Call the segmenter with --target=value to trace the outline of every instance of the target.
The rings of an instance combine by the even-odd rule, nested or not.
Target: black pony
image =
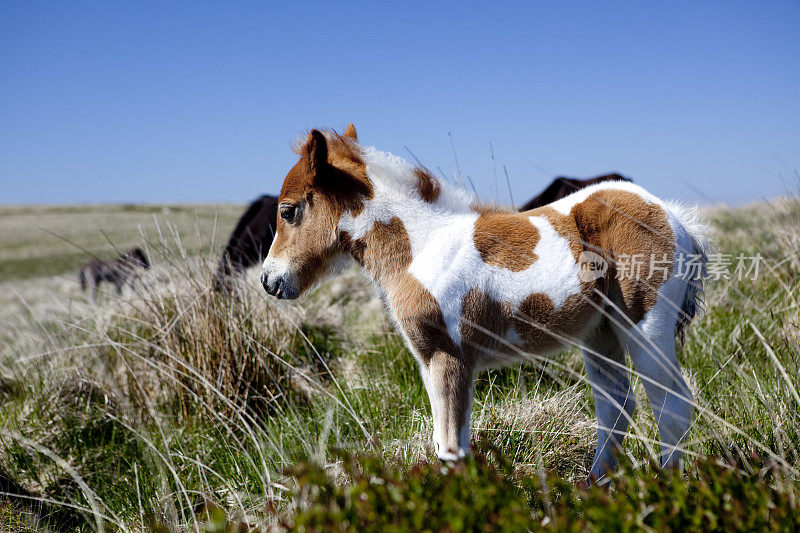
[[[612,173],[587,179],[581,179],[565,177],[556,177],[551,184],[538,195],[533,198],[519,209],[519,211],[526,211],[549,204],[585,187],[598,183],[606,181],[622,181],[631,182],[632,180],[616,173]]]
[[[239,220],[231,235],[220,260],[218,268],[213,280],[213,286],[216,291],[229,292],[232,286],[232,277],[240,274],[250,267],[260,263],[267,254],[271,245],[275,232],[277,217],[277,197],[264,195],[252,202]]]
[[[80,284],[83,291],[90,287],[92,302],[96,298],[100,284],[104,281],[114,284],[117,296],[121,294],[122,288],[126,281],[132,280],[137,266],[146,269],[150,266],[147,258],[142,249],[137,247],[130,250],[112,260],[104,261],[97,259],[91,261],[81,266],[78,273]]]

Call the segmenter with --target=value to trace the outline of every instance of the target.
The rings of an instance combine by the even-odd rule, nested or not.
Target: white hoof
[[[457,462],[462,460],[465,456],[465,452],[460,449],[456,451],[449,449],[451,450],[437,452],[437,455],[440,460],[444,462]]]

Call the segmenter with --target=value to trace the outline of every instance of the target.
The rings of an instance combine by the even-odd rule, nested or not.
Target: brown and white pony
[[[233,286],[233,278],[242,274],[250,267],[261,263],[272,243],[275,233],[278,198],[270,195],[263,195],[252,202],[243,213],[230,235],[227,245],[223,252],[213,279],[213,289],[219,292],[229,292]],[[570,178],[561,176],[556,178],[540,193],[518,210],[525,211],[548,204],[567,196],[582,188],[604,181],[631,181],[630,179],[615,173],[587,179]]]
[[[137,247],[127,251],[115,259],[105,261],[98,259],[93,260],[81,266],[78,274],[80,285],[82,290],[90,289],[91,300],[95,301],[100,284],[104,281],[114,284],[117,296],[121,295],[123,285],[127,282],[135,279],[135,268],[140,267],[146,269],[150,266],[147,258],[143,250]]]
[[[439,181],[423,168],[417,168],[396,156],[359,144],[352,123],[343,135],[314,129],[297,148],[300,159],[287,175],[279,197],[279,216],[275,238],[262,267],[261,280],[266,292],[279,298],[295,299],[326,276],[338,272],[352,259],[359,263],[383,295],[388,311],[418,363],[432,406],[435,446],[441,460],[458,460],[470,451],[470,416],[474,376],[484,368],[544,357],[570,345],[580,346],[595,399],[598,443],[591,473],[597,479],[614,464],[613,449],[620,444],[635,406],[624,355],[629,353],[653,406],[661,438],[663,465],[680,465],[682,442],[690,427],[693,401],[676,360],[675,337],[695,314],[701,279],[687,280],[675,275],[680,254],[692,254],[705,261],[703,230],[691,210],[661,201],[638,186],[625,182],[609,182],[589,187],[548,206],[523,213],[479,206],[468,193]],[[618,276],[620,258],[646,256],[635,276]],[[606,270],[581,269],[605,261]]]

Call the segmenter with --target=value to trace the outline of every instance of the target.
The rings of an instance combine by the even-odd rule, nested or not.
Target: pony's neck
[[[436,182],[438,193],[435,198],[427,197],[420,189],[417,169],[401,158],[372,148],[365,148],[364,155],[367,176],[372,184],[373,197],[364,203],[364,209],[356,215],[348,212],[339,221],[339,230],[347,234],[350,254],[362,265],[369,276],[381,285],[390,284],[406,270],[412,258],[424,248],[435,243],[437,233],[456,219],[475,215],[472,206],[474,198],[463,190],[447,183]]]

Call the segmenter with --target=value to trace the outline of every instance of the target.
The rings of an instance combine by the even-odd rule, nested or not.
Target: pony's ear
[[[357,140],[357,133],[355,127],[352,122],[350,123],[349,123],[344,132],[344,135],[351,138],[355,140]]]
[[[305,154],[307,161],[308,169],[310,173],[315,174],[319,172],[327,163],[328,151],[327,142],[325,136],[318,130],[315,129],[310,132],[308,140],[305,147]]]

